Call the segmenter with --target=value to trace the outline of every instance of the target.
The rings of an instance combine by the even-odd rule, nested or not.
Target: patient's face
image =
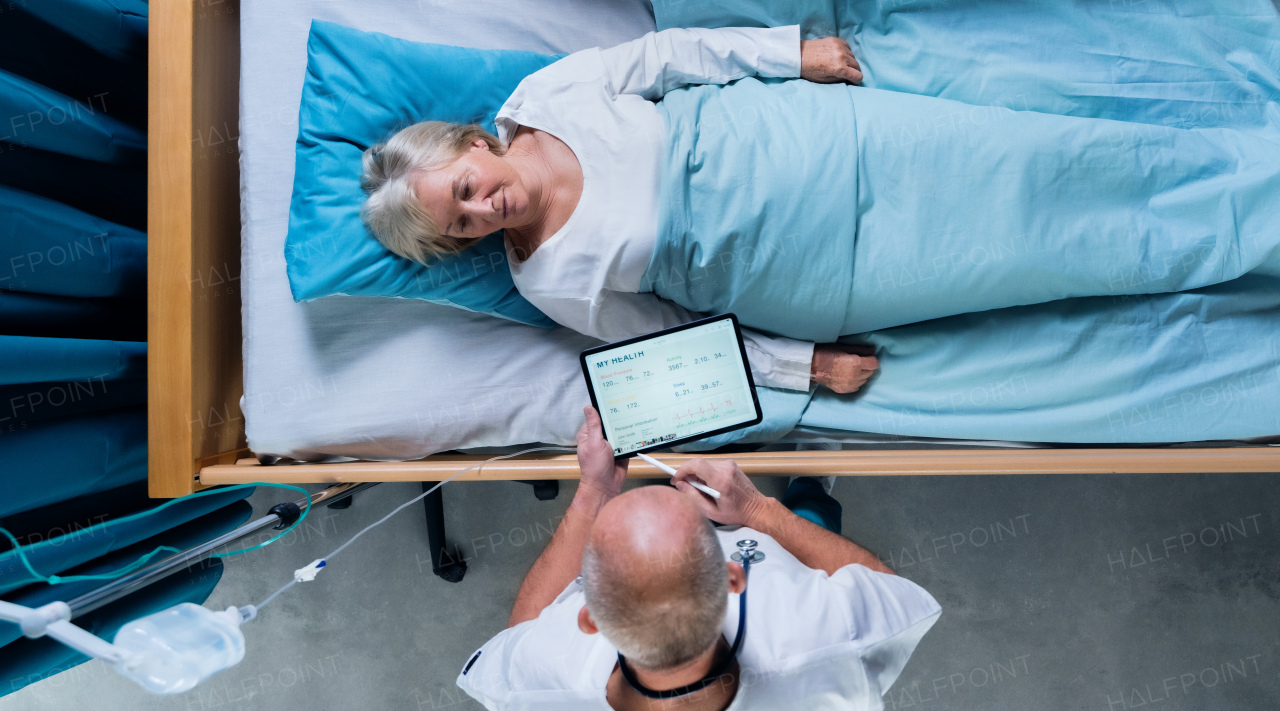
[[[414,185],[417,197],[436,222],[443,234],[458,238],[479,238],[503,228],[518,228],[524,225],[531,213],[528,194],[518,174],[507,160],[492,153],[483,141],[477,139],[463,155],[444,167],[420,174]]]

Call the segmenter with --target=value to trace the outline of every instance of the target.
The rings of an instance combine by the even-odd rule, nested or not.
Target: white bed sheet
[[[294,150],[310,22],[319,19],[417,41],[558,53],[625,42],[655,29],[647,0],[376,0],[344,1],[256,0],[242,4],[240,139],[241,148],[243,349],[245,394],[241,402],[249,445],[255,452],[311,460],[332,456],[387,460],[410,459],[449,449],[531,442],[572,443],[588,398],[576,355],[597,342],[563,328],[553,332],[415,300],[333,297],[300,304],[291,299],[283,257],[294,168]]]

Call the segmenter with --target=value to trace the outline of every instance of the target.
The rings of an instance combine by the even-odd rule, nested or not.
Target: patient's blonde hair
[[[445,236],[416,196],[413,180],[420,173],[441,168],[460,157],[477,138],[484,140],[493,154],[503,155],[505,151],[497,138],[476,124],[463,125],[437,121],[424,121],[398,131],[384,142],[372,146],[363,153],[361,187],[369,195],[361,209],[361,218],[381,243],[394,254],[426,265],[432,259],[460,251],[474,241]]]

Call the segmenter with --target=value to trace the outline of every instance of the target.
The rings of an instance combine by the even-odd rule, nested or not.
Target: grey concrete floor
[[[903,477],[840,479],[834,491],[845,507],[844,532],[937,597],[945,611],[885,699],[886,709],[1157,711],[1280,709],[1280,478],[1276,475],[1151,475],[1147,476]],[[530,488],[515,482],[450,484],[444,491],[450,537],[469,560],[466,579],[449,585],[431,574],[420,507],[406,510],[338,556],[315,582],[294,587],[245,627],[249,653],[243,662],[183,696],[151,697],[95,661],[0,699],[0,711],[71,709],[165,709],[194,711],[479,709],[452,682],[471,652],[504,627],[518,585],[567,507],[575,486],[566,482],[557,501],[537,502]],[[421,490],[415,484],[386,484],[364,493],[348,511],[321,510],[292,536],[260,551],[231,559],[208,607],[257,603],[300,568]],[[252,500],[262,512],[282,496],[260,490]],[[785,479],[756,479],[762,490],[779,496]]]

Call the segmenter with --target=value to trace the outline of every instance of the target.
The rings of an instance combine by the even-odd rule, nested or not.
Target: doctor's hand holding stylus
[[[760,492],[732,459],[708,459],[699,457],[688,461],[679,467],[674,477],[674,483],[678,490],[690,498],[706,517],[725,525],[742,525],[754,528],[756,523],[771,500]],[[714,499],[704,495],[691,485],[695,483],[704,484],[720,492],[721,496]]]

